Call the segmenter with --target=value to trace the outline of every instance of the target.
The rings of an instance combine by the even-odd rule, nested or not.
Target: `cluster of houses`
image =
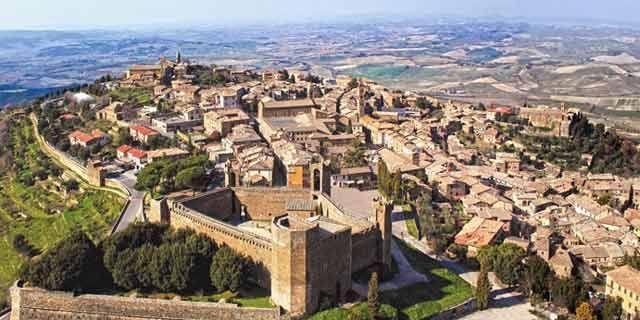
[[[117,85],[146,88],[153,93],[154,105],[134,108],[124,102],[114,101],[97,111],[97,118],[128,128],[133,141],[138,145],[146,145],[157,135],[180,140],[181,148],[150,150],[124,144],[116,150],[119,161],[133,163],[137,170],[158,159],[185,157],[192,148],[204,152],[224,173],[226,186],[283,186],[329,192],[327,187],[371,189],[376,187],[377,167],[383,161],[390,172],[401,174],[403,181],[415,187],[404,191],[408,199],[414,199],[421,193],[438,193],[450,204],[456,203],[468,220],[454,239],[456,244],[467,247],[471,256],[484,246],[505,242],[513,243],[544,258],[559,276],[570,277],[581,263],[597,274],[619,266],[627,255],[635,254],[640,243],[640,211],[636,210],[640,196],[640,180],[623,178],[612,175],[564,171],[550,163],[535,167],[525,164],[520,154],[494,151],[500,146],[521,147],[504,133],[502,118],[517,117],[548,135],[568,136],[572,110],[543,107],[522,107],[491,106],[485,109],[466,103],[444,101],[407,92],[393,91],[372,81],[341,76],[336,79],[313,83],[305,71],[265,71],[260,74],[250,71],[221,67],[212,69],[213,73],[227,79],[229,83],[212,86],[196,86],[187,61],[178,58],[175,62],[163,58],[157,65],[133,66]],[[72,143],[87,146],[108,143],[108,135],[96,130],[90,133],[76,132],[69,136]],[[367,147],[364,154],[366,164],[358,167],[340,165],[342,159],[358,142]],[[636,272],[627,268],[615,270],[610,281],[631,277],[625,273]],[[437,117],[429,116],[435,105],[439,110]],[[493,150],[488,156],[481,148]],[[160,104],[171,107],[159,110]]]

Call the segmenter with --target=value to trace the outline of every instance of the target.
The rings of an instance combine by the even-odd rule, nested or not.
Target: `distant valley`
[[[175,56],[177,49],[192,61],[253,69],[285,67],[309,71],[325,78],[345,74],[370,78],[392,88],[407,89],[443,98],[466,101],[520,105],[524,103],[559,105],[565,103],[630,128],[636,126],[635,119],[640,113],[640,33],[629,29],[609,27],[564,27],[518,23],[455,21],[427,24],[415,21],[251,27],[228,29],[159,31],[0,32],[0,106],[27,100],[50,90],[91,81],[107,73],[120,74],[130,64],[155,62],[161,56]]]

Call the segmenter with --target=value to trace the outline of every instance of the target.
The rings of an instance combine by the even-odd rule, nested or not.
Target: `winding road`
[[[125,229],[137,219],[143,219],[143,211],[145,192],[138,191],[134,187],[136,183],[137,179],[133,171],[128,171],[115,178],[113,178],[125,186],[130,194],[129,202],[125,211],[120,218],[117,224],[113,230],[114,234]]]

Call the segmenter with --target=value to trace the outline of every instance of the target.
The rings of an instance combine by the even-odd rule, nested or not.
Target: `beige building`
[[[624,319],[634,319],[640,315],[640,271],[637,270],[629,266],[624,266],[611,271],[606,274],[606,281],[605,294],[609,296],[622,298],[623,302],[622,304]]]
[[[209,112],[204,115],[204,122],[205,132],[210,135],[214,132],[218,132],[223,137],[227,136],[235,126],[242,125],[248,125],[250,122],[250,117],[246,113],[239,109],[222,109],[210,112]]]

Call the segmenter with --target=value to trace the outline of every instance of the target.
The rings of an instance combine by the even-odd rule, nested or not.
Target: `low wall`
[[[167,319],[178,320],[212,319],[231,320],[251,319],[256,320],[274,320],[283,319],[278,308],[265,309],[251,308],[241,308],[233,304],[203,303],[180,301],[108,296],[96,295],[81,295],[75,296],[71,293],[47,291],[35,288],[22,288],[14,286],[11,290],[12,306],[11,320],[53,319],[90,320],[96,319],[119,320]]]

